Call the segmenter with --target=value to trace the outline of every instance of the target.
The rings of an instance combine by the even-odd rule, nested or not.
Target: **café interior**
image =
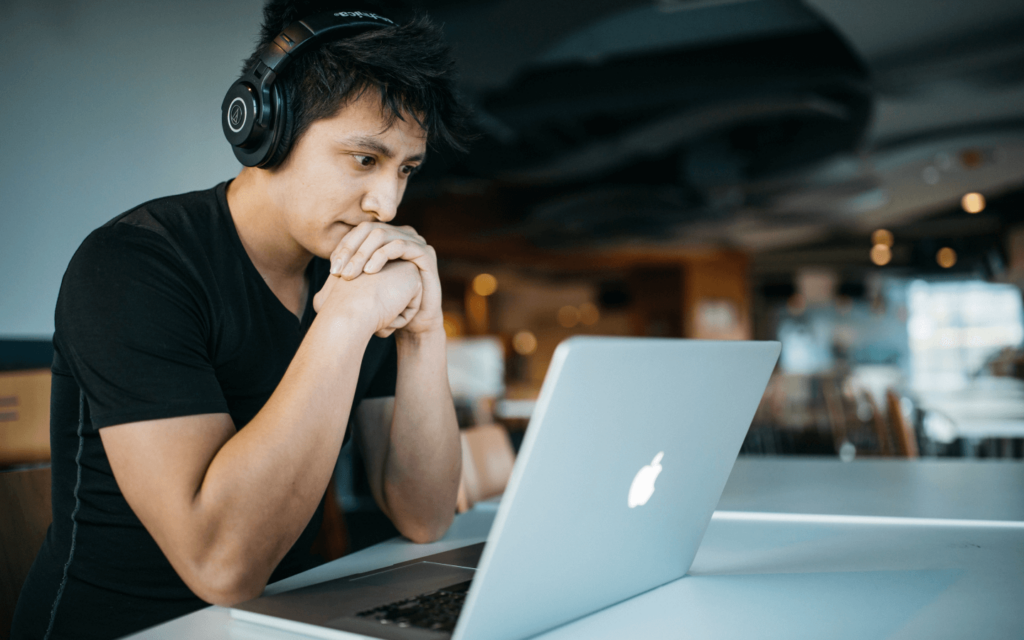
[[[780,341],[781,354],[743,442],[719,510],[831,517],[940,520],[958,531],[991,525],[1008,536],[992,553],[1013,570],[960,587],[967,598],[994,600],[984,614],[957,619],[978,637],[1019,637],[1021,614],[1003,605],[1024,593],[1024,296],[1024,5],[1007,0],[967,2],[801,0],[660,0],[600,2],[584,13],[571,2],[409,0],[403,7],[425,9],[441,21],[459,54],[460,88],[474,109],[477,135],[467,155],[438,151],[411,182],[395,223],[411,225],[437,249],[442,286],[450,384],[464,444],[460,515],[500,503],[557,346],[573,336]],[[0,516],[5,576],[0,609],[8,613],[48,522],[48,335],[12,321],[0,326],[0,500],[16,522]],[[397,535],[369,495],[356,450],[344,448],[328,499],[334,508],[319,542],[328,561],[355,554]],[[871,637],[922,637],[939,628],[940,614],[915,610]],[[3,223],[23,243],[37,242],[4,213]],[[16,306],[23,288],[5,289],[3,306]],[[969,574],[975,559],[952,561]],[[186,175],[192,189],[209,186]]]

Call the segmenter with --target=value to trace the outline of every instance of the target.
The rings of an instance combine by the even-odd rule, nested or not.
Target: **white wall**
[[[90,231],[121,212],[152,198],[208,187],[236,175],[239,167],[220,131],[220,101],[255,42],[262,10],[261,0],[80,0],[0,0],[0,22],[4,43],[0,67],[0,338],[44,338],[52,335],[54,307],[62,275],[74,251]]]

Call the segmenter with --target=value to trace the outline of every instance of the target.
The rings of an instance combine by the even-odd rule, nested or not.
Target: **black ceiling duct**
[[[700,185],[722,181],[741,181],[791,169],[855,147],[866,129],[871,109],[871,96],[865,68],[840,38],[824,28],[815,31],[611,60],[598,64],[571,64],[524,71],[508,88],[485,95],[480,104],[491,129],[502,131],[477,146],[472,158],[477,174],[519,183],[565,183],[612,180],[635,171],[636,165],[686,159],[676,179]],[[707,173],[707,165],[729,166],[729,170]]]
[[[534,38],[523,36],[520,53],[512,43],[490,46],[459,31],[458,12],[470,9],[452,6],[449,25],[472,81],[465,88],[474,95],[482,137],[468,155],[437,171],[428,168],[416,187],[454,177],[488,182],[520,203],[504,227],[547,247],[607,242],[625,238],[670,239],[690,222],[720,220],[751,202],[745,184],[788,172],[857,147],[869,123],[873,99],[866,68],[841,37],[801,3],[794,0],[750,0],[743,2],[689,2],[666,0],[647,5],[619,0],[604,2],[598,16],[576,15],[574,28],[563,19],[557,39],[548,32],[544,51],[538,51]],[[472,9],[477,12],[513,11],[514,3],[499,1]],[[525,33],[526,26],[516,24],[510,30]],[[482,81],[493,66],[493,82]]]

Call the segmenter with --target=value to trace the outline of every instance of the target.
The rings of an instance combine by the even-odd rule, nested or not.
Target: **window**
[[[908,326],[911,380],[914,388],[930,390],[954,390],[962,388],[983,369],[987,360],[1002,349],[1019,347],[1024,336],[1024,325],[1020,290],[1012,285],[977,281],[947,282],[928,282],[917,280],[910,284],[908,292]]]

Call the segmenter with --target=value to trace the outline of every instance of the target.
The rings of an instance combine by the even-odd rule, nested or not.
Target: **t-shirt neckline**
[[[220,183],[215,190],[220,214],[224,217],[234,249],[250,278],[254,279],[262,289],[264,294],[270,296],[276,304],[277,307],[304,329],[313,310],[314,284],[313,271],[314,257],[307,266],[305,274],[309,288],[301,317],[296,316],[293,312],[289,310],[270,288],[252,261],[242,243],[233,219],[226,197],[226,188],[234,179]]]

